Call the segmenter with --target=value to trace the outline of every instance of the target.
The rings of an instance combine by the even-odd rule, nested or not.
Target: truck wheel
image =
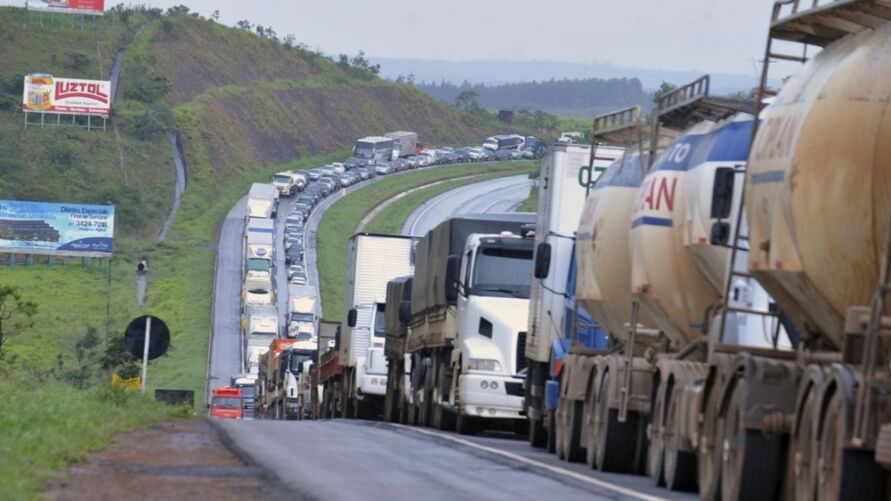
[[[558,406],[555,413],[555,433],[556,437],[555,444],[555,452],[558,459],[562,460],[566,460],[566,451],[565,453],[566,440],[564,436],[566,427],[566,400],[561,397],[558,400]]]
[[[479,431],[480,425],[478,417],[465,415],[459,412],[457,416],[456,423],[457,432],[462,435],[476,435]]]
[[[528,437],[530,445],[535,448],[544,448],[547,444],[547,430],[544,428],[542,419],[528,419]]]
[[[883,486],[884,471],[875,461],[873,452],[845,449],[845,432],[848,419],[842,395],[837,390],[829,401],[821,427],[820,454],[817,493],[817,500],[860,499],[884,499]]]
[[[720,446],[723,442],[724,431],[724,420],[719,411],[719,400],[721,396],[720,385],[716,384],[709,395],[704,396],[708,399],[705,406],[705,413],[703,422],[698,431],[697,452],[697,471],[699,492],[701,500],[710,501],[717,499],[721,490],[720,482],[721,462]]]
[[[665,434],[664,471],[665,486],[672,490],[695,491],[697,486],[696,457],[693,453],[681,450],[678,429],[678,420],[677,399],[670,397]]]
[[[816,475],[819,458],[817,454],[819,447],[818,423],[819,415],[816,408],[819,395],[816,386],[812,384],[804,400],[800,415],[796,417],[797,425],[795,432],[790,438],[788,455],[787,460],[788,464],[787,469],[794,477],[794,491],[797,499],[813,500],[816,493]]]
[[[725,435],[722,448],[721,495],[724,500],[753,499],[773,499],[777,496],[780,473],[783,469],[780,464],[781,449],[779,437],[767,437],[760,430],[746,429],[743,420],[743,393],[745,389],[745,381],[741,378],[737,383],[727,408],[725,427]]]
[[[647,455],[647,473],[655,485],[660,486],[664,485],[664,443],[663,438],[664,392],[658,390],[662,388],[657,388],[656,396],[653,408],[653,416],[649,426],[650,432],[649,443]]]
[[[581,436],[583,416],[583,401],[568,401],[566,422],[567,426],[564,430],[563,436],[565,441],[564,446],[564,451],[565,459],[570,462],[583,462],[585,459],[585,448],[581,446]]]
[[[556,453],[556,445],[558,441],[556,433],[556,414],[554,410],[549,410],[548,413],[547,440],[547,447],[546,445],[547,452],[552,454]]]
[[[597,446],[596,462],[599,470],[610,472],[628,472],[632,470],[634,461],[637,415],[629,412],[625,423],[620,423],[618,419],[618,409],[609,409],[608,397],[611,373],[607,371],[603,377],[598,399],[599,414],[595,426],[595,431]]]

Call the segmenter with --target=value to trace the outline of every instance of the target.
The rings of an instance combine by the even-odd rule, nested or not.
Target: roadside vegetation
[[[403,174],[370,185],[350,194],[338,201],[326,211],[320,223],[317,239],[317,261],[324,318],[338,320],[345,315],[345,274],[347,258],[347,241],[354,233],[362,218],[380,204],[404,191],[438,181],[478,174],[490,177],[500,177],[536,171],[537,162],[516,162],[477,163],[442,167]],[[399,211],[406,211],[406,217],[411,211],[402,205]],[[415,199],[418,206],[425,199]],[[374,219],[379,219],[389,207]],[[393,233],[399,233],[400,225]]]
[[[517,209],[517,212],[537,212],[538,199],[539,191],[537,186],[533,185],[529,197],[520,204]]]

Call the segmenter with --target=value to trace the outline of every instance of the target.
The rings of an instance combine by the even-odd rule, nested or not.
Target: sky
[[[757,60],[762,59],[772,0],[561,0],[555,3],[525,0],[217,0],[143,0],[148,5],[164,8],[181,3],[207,16],[219,9],[221,22],[230,25],[241,19],[272,27],[279,35],[294,34],[297,40],[329,54],[365,52],[371,56],[441,60],[547,60],[586,63],[610,63],[621,66],[673,70],[697,70],[755,76]],[[23,5],[25,0],[0,0],[0,5]],[[109,7],[116,0],[105,0]]]

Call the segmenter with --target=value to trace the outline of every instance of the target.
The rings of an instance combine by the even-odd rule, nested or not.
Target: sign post
[[[143,360],[141,380],[141,393],[144,394],[146,388],[147,368],[149,355],[149,351],[151,331],[152,316],[148,316],[146,320],[143,351]]]

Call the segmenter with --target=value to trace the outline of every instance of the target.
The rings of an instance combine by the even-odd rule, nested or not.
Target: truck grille
[[[527,366],[527,361],[525,356],[526,340],[527,332],[522,331],[518,333],[516,356],[516,368],[515,373],[518,373],[524,370]]]

